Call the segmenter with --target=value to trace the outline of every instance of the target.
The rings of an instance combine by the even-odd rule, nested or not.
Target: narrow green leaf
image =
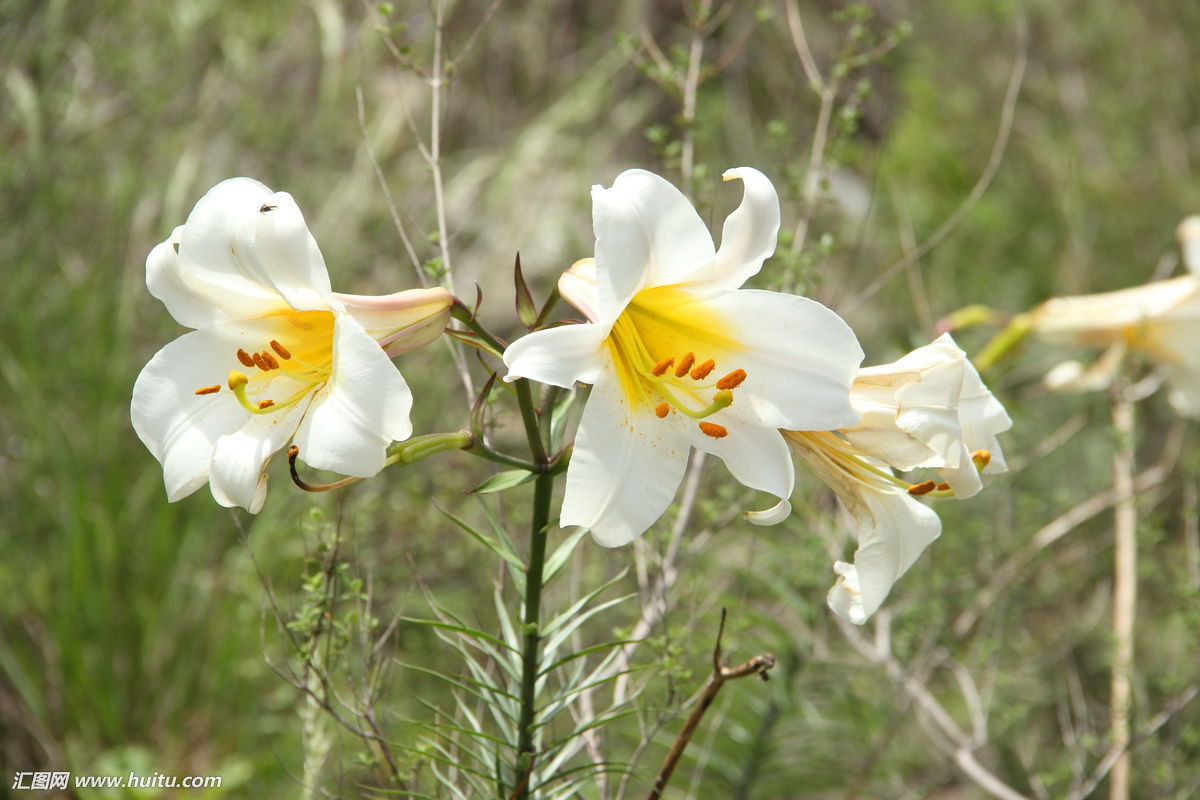
[[[523,571],[525,567],[524,563],[514,551],[510,541],[506,537],[502,540],[494,540],[483,534],[467,523],[449,512],[437,506],[439,511],[465,532],[518,570]]]
[[[543,585],[549,584],[553,578],[566,563],[578,544],[590,532],[584,528],[579,528],[568,536],[555,550],[547,560],[544,569],[544,580]]]
[[[515,258],[514,267],[515,305],[517,315],[523,325],[528,329],[532,329],[539,316],[535,303],[522,274],[520,257],[519,252]]]
[[[471,494],[485,494],[503,491],[532,481],[537,477],[536,473],[521,469],[513,469],[500,472],[492,476],[470,491]]]

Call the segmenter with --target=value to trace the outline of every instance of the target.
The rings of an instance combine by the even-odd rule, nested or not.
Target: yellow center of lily
[[[632,405],[653,407],[657,417],[664,418],[674,411],[699,421],[698,428],[709,437],[721,438],[729,434],[724,426],[704,420],[733,403],[733,391],[747,378],[744,370],[736,369],[715,380],[710,379],[717,362],[707,354],[737,351],[738,345],[727,332],[727,326],[709,307],[690,293],[668,286],[643,290],[634,297],[614,324],[606,342],[622,388]]]
[[[332,354],[334,315],[328,311],[292,311],[263,318],[268,332],[263,341],[249,341],[230,355],[231,369],[227,378],[227,385],[244,409],[255,414],[266,414],[292,407],[328,378],[332,370]],[[222,388],[220,383],[195,389],[195,395],[217,394]]]

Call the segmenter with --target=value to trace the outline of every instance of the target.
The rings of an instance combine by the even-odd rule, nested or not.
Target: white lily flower
[[[147,260],[147,286],[180,324],[195,329],[162,348],[140,373],[134,387],[130,413],[137,434],[162,465],[168,500],[178,501],[208,482],[218,503],[258,511],[266,498],[266,465],[273,454],[292,439],[309,465],[358,477],[371,477],[383,467],[389,443],[410,437],[411,390],[388,356],[436,339],[445,325],[453,298],[443,289],[410,291],[382,297],[333,294],[324,260],[292,197],[248,178],[234,178],[216,185],[197,204],[185,222],[151,252]]]
[[[1090,369],[1070,360],[1052,370],[1047,379],[1051,389],[1083,391],[1106,387],[1115,375],[1126,348],[1142,351],[1160,363],[1165,373],[1171,405],[1181,414],[1200,418],[1200,216],[1192,216],[1184,220],[1176,230],[1189,274],[1122,290],[1091,295],[1054,298],[1043,303],[1028,314],[1029,331],[1043,340],[1054,343],[1107,348],[1106,354]]]
[[[576,381],[593,385],[578,431],[568,473],[560,524],[588,527],[599,544],[612,547],[633,541],[667,509],[680,483],[691,447],[719,456],[742,484],[786,499],[793,485],[793,466],[779,428],[833,429],[857,421],[847,392],[863,354],[853,333],[835,313],[810,299],[771,292],[738,289],[774,251],[779,224],[779,201],[771,182],[755,169],[727,170],[723,179],[743,181],[744,201],[725,221],[719,250],[690,202],[665,179],[640,169],[623,172],[610,188],[592,188],[596,248],[594,261],[577,264],[560,286],[589,322],[534,332],[511,344],[504,355],[509,380],[521,377],[570,388]]]
[[[796,453],[835,493],[856,523],[858,544],[853,563],[835,562],[834,569],[838,576],[826,599],[832,611],[860,626],[881,606],[895,583],[912,565],[928,545],[941,535],[941,523],[936,513],[915,498],[910,490],[919,491],[924,485],[910,487],[890,474],[885,464],[872,458],[832,432],[785,431],[784,435]]]
[[[826,601],[831,609],[856,624],[863,624],[879,607],[897,581],[941,531],[941,522],[932,510],[914,498],[919,495],[968,497],[983,488],[979,472],[1002,472],[1007,470],[996,435],[1012,427],[1010,418],[949,334],[917,349],[893,363],[861,369],[851,389],[851,404],[862,414],[858,424],[835,432],[783,432],[795,452],[837,495],[856,523],[858,544],[853,563],[835,562],[838,578]],[[937,469],[942,482],[930,480],[911,485],[892,474],[892,468],[905,471],[920,468]]]
[[[854,446],[897,469],[935,468],[954,495],[961,498],[972,496],[982,489],[980,473],[972,459],[975,451],[987,451],[991,457],[983,473],[999,473],[1008,470],[996,435],[1011,428],[1012,422],[998,400],[992,395],[967,357],[947,332],[930,344],[916,349],[893,363],[861,369],[851,388],[851,404],[862,414],[859,424],[840,431]]]

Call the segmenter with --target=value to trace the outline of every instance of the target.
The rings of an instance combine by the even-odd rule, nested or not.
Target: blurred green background
[[[337,523],[352,570],[370,580],[380,617],[421,607],[419,582],[448,604],[465,604],[495,577],[432,504],[476,515],[463,490],[490,471],[454,452],[329,497],[303,496],[274,464],[272,496],[258,518],[218,508],[206,490],[168,506],[158,466],[132,433],[127,408],[134,377],[155,350],[182,331],[144,289],[144,259],[213,183],[246,174],[297,197],[340,291],[384,293],[418,284],[372,165],[377,160],[426,276],[441,270],[430,170],[417,145],[429,141],[430,89],[402,60],[429,70],[434,17],[426,3],[293,2],[0,0],[0,259],[9,281],[3,293],[0,429],[0,761],[7,781],[18,770],[225,776],[224,797],[299,795],[299,695],[273,673],[264,656],[281,651],[263,580],[286,610],[297,608],[320,532]],[[653,40],[668,64],[684,65],[691,36],[682,3],[471,2],[446,4],[445,59],[453,62],[439,123],[453,278],[461,296],[483,287],[485,319],[512,335],[510,264],[517,249],[539,298],[560,269],[591,251],[588,187],[636,165],[679,179],[684,127],[695,136],[694,198],[716,229],[739,197],[718,178],[729,165],[759,166],[784,194],[784,241],[755,286],[793,286],[841,311],[863,340],[868,364],[888,361],[931,338],[936,319],[971,302],[1016,312],[1054,294],[1114,289],[1169,274],[1177,262],[1174,225],[1200,208],[1199,5],[1189,0],[1027,0],[798,4],[817,64],[827,78],[845,69],[816,207],[802,198],[819,101],[807,85],[780,2],[722,4],[703,59],[719,68],[700,86],[692,125],[646,47]],[[1023,568],[966,633],[951,625],[990,574],[1048,520],[1109,487],[1112,439],[1104,396],[1048,396],[1037,381],[1063,354],[1032,345],[989,379],[1017,423],[1003,443],[1016,469],[970,503],[939,503],[946,533],[892,593],[888,614],[893,651],[965,716],[949,663],[973,673],[991,714],[983,761],[1029,797],[1058,797],[1105,752],[1111,543],[1109,513],[1098,514]],[[819,530],[836,527],[829,494],[802,477],[795,518],[782,530],[723,524],[683,564],[669,625],[643,657],[661,671],[642,703],[675,710],[703,678],[714,632],[714,597],[731,608],[730,652],[775,651],[782,663],[770,685],[731,685],[680,771],[674,796],[719,797],[983,797],[916,729],[917,714],[877,668],[859,660],[825,615],[830,560]],[[1168,480],[1139,499],[1141,581],[1134,729],[1200,678],[1200,558],[1195,549],[1197,438],[1156,394],[1138,407],[1139,467],[1180,446]],[[1200,794],[1200,707],[1192,703],[1135,748],[1135,797],[1186,798]],[[418,433],[463,426],[470,405],[440,344],[399,362],[414,389]],[[696,527],[711,524],[744,499],[710,463]],[[401,626],[392,644],[398,656],[431,668],[447,658],[430,635]],[[339,740],[327,770],[329,791],[355,797],[355,742]],[[586,575],[610,575],[633,560],[634,548],[608,552],[585,542],[577,556]],[[381,707],[413,715],[420,676],[391,671]],[[670,716],[631,781],[642,792],[680,720]],[[958,222],[909,268],[886,271],[951,218]],[[610,735],[614,757],[626,759],[640,735],[636,726]],[[648,564],[666,545],[669,519],[645,537]],[[1003,124],[1006,89],[1024,61],[1010,127]],[[965,204],[994,154],[1003,157],[975,203]],[[802,249],[790,237],[799,217],[812,216]],[[600,627],[625,625],[637,609],[626,608]],[[991,330],[959,337],[974,352]]]

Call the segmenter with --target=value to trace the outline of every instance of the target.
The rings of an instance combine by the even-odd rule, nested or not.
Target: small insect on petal
[[[211,385],[194,390],[196,395],[205,395],[217,393],[220,389],[220,385]]]
[[[665,401],[658,404],[655,409],[655,413],[658,418],[665,418],[668,414],[670,410],[670,405]]]
[[[674,357],[669,357],[662,360],[652,368],[652,374],[657,377],[663,375],[674,364]]]
[[[710,437],[715,438],[725,438],[728,434],[728,430],[723,426],[716,424],[702,421],[698,423],[701,432]]]
[[[292,357],[290,352],[281,344],[276,340],[271,340],[270,343],[271,348],[278,354],[280,358],[287,360]]]
[[[675,370],[675,376],[681,378],[687,374],[695,361],[695,356],[693,352],[687,352],[680,360]]]
[[[703,380],[712,372],[715,367],[715,361],[712,359],[708,359],[693,368],[690,373],[690,377],[694,380]]]
[[[238,348],[236,355],[238,359],[244,366],[249,367],[255,366],[255,363],[251,356],[243,349]]]
[[[719,380],[716,385],[718,389],[726,390],[735,388],[741,384],[747,377],[745,370],[739,368],[731,372]]]
[[[924,482],[912,485],[908,487],[907,491],[910,495],[919,496],[926,494],[934,490],[937,487],[935,481],[929,480]]]
[[[268,204],[264,204],[259,208],[260,213],[265,213],[276,209],[278,206]]]

